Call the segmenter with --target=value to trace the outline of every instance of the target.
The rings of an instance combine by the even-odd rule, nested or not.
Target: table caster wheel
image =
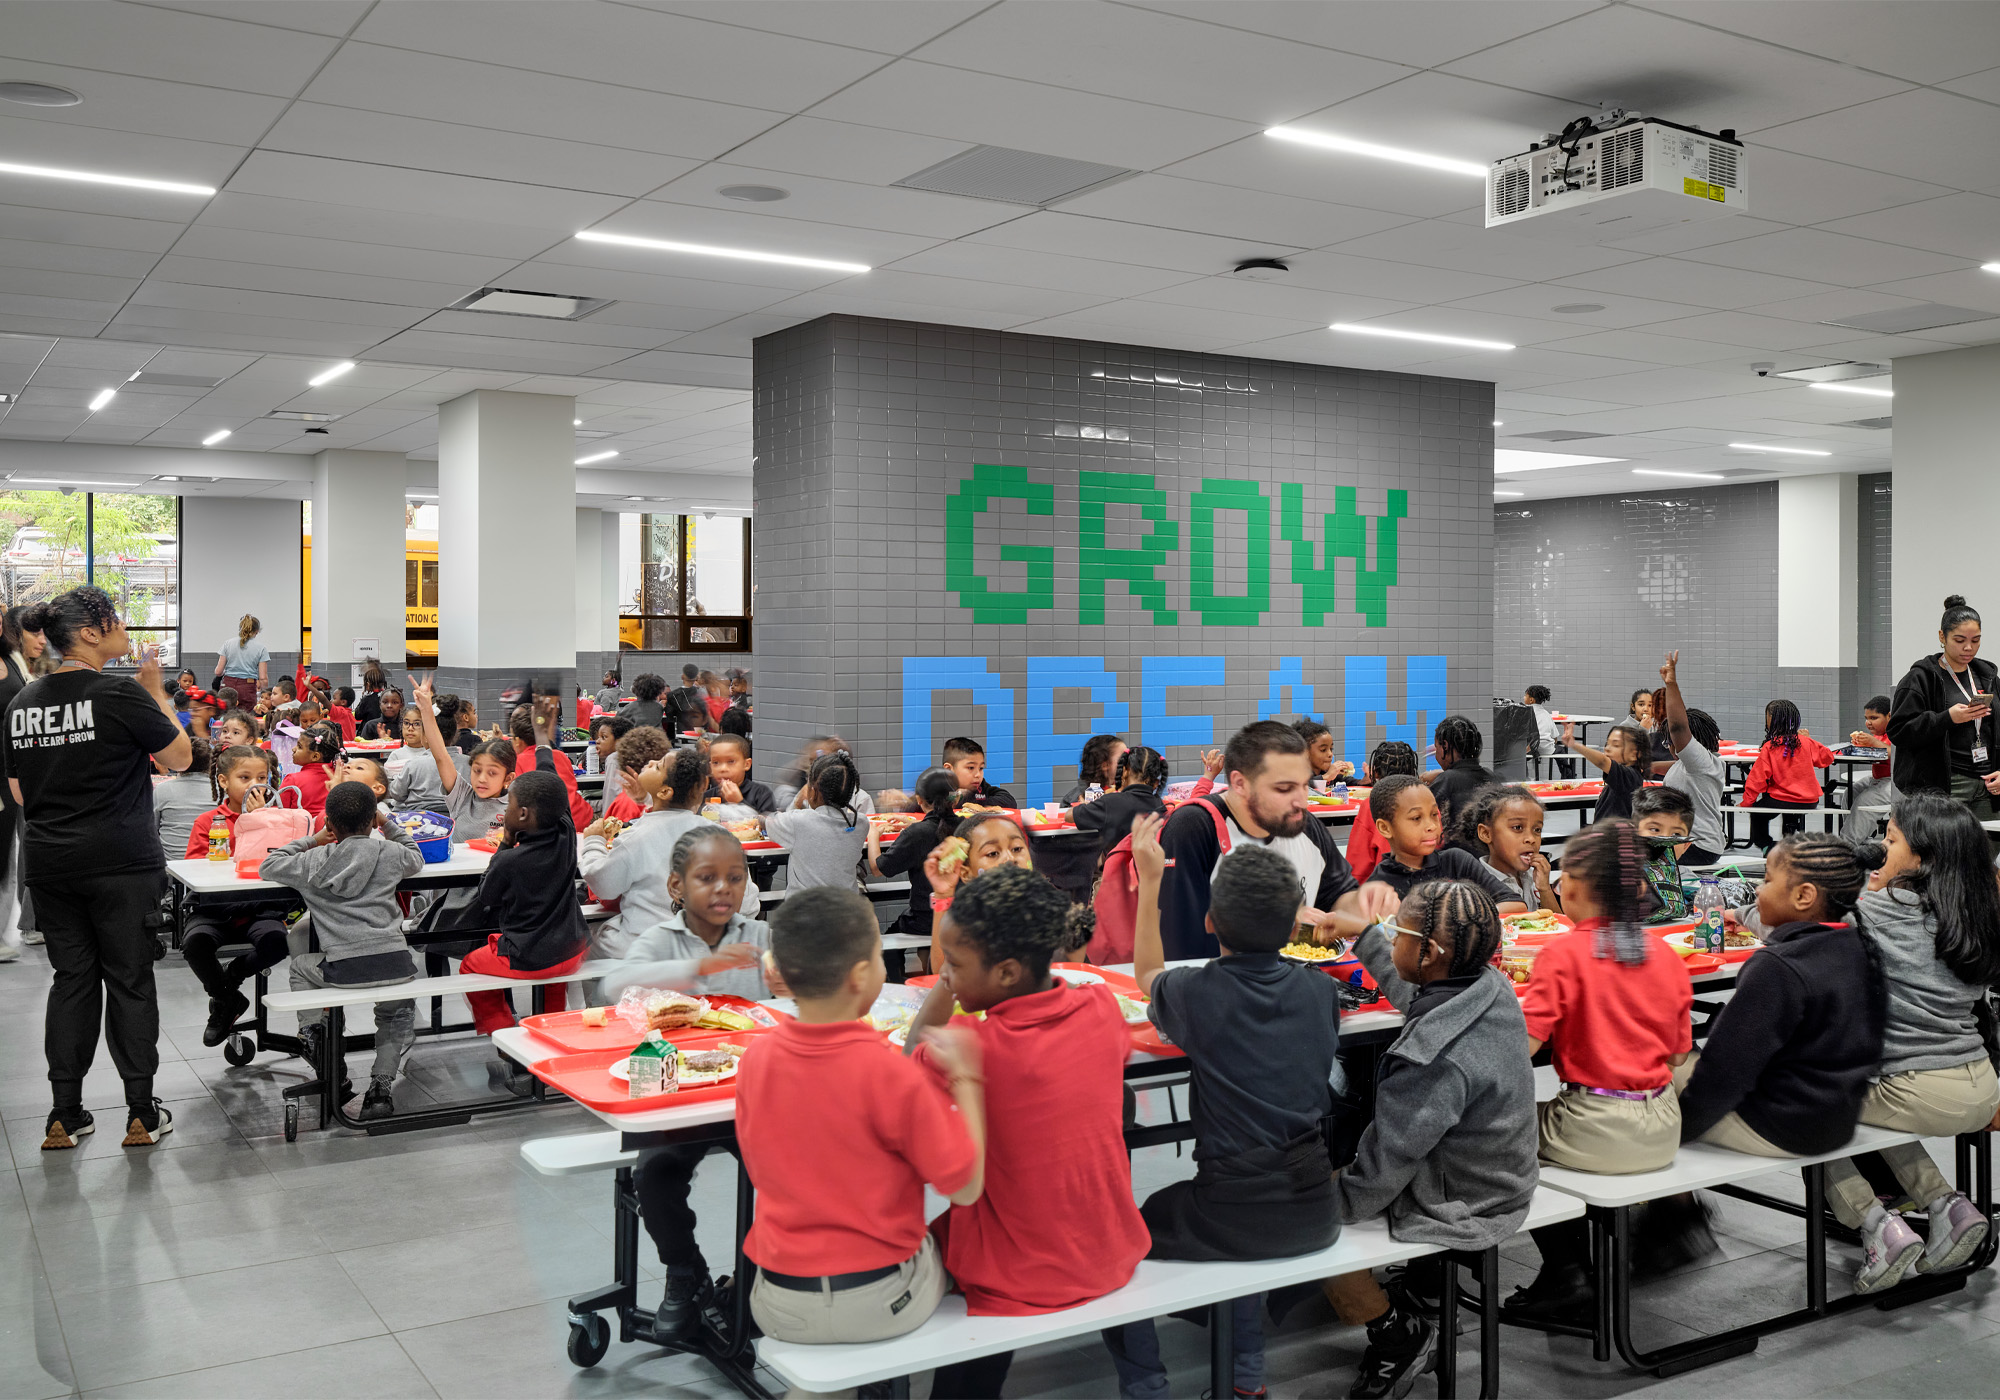
[[[295,1101],[287,1101],[284,1106],[284,1136],[286,1143],[295,1142],[297,1137],[299,1120],[299,1104]]]
[[[604,1318],[596,1313],[581,1317],[571,1316],[567,1348],[567,1356],[576,1367],[587,1369],[595,1366],[605,1356],[609,1342],[609,1328]]]
[[[237,1033],[229,1038],[224,1047],[224,1058],[229,1065],[240,1067],[249,1064],[256,1054],[255,1044],[249,1037]]]

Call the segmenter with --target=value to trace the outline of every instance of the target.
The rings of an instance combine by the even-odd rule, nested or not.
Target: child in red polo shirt
[[[949,1086],[949,1098],[922,1069],[896,1053],[863,1018],[885,983],[878,924],[869,901],[853,890],[826,886],[802,890],[785,902],[771,922],[771,960],[797,1004],[797,1017],[752,1045],[740,1063],[736,1108],[738,1146],[759,1198],[745,1253],[760,1267],[749,1302],[765,1335],[795,1343],[867,1342],[903,1335],[926,1321],[950,1286],[938,1246],[926,1230],[923,1189],[927,1181],[960,1207],[978,1201],[983,1185],[983,1103],[978,1042],[960,1028],[933,1029],[924,1037]]]
[[[1069,900],[1036,872],[1001,864],[960,887],[949,909],[936,918],[943,972],[914,1022],[918,1028],[943,1024],[957,1005],[986,1019],[969,1024],[979,1042],[988,1129],[986,1190],[976,1203],[954,1208],[936,1224],[946,1264],[973,1315],[1030,1315],[1075,1307],[1125,1285],[1152,1242],[1135,1202],[1123,1129],[1123,1066],[1131,1051],[1130,1035],[1115,997],[1104,984],[1075,988],[1049,972],[1052,957],[1069,943]],[[939,1368],[933,1381],[932,1400],[968,1400],[999,1395],[1012,1359],[1011,1352]]]
[[[1522,999],[1531,1056],[1547,1044],[1563,1088],[1555,1098],[1539,1105],[1540,1159],[1545,1164],[1602,1174],[1626,1174],[1662,1169],[1673,1161],[1680,1139],[1680,1105],[1672,1089],[1673,1071],[1691,1052],[1691,980],[1680,955],[1643,927],[1647,846],[1632,820],[1620,818],[1600,822],[1571,839],[1562,855],[1562,904],[1577,927],[1544,946]],[[1544,1265],[1533,1285],[1516,1293],[1505,1305],[1526,1314],[1568,1320],[1595,1297],[1588,1269],[1588,1230],[1562,1224],[1532,1231]]]

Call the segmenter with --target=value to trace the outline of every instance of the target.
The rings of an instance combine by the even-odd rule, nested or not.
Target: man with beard
[[[1220,947],[1206,926],[1212,873],[1226,851],[1246,845],[1263,845],[1286,858],[1298,874],[1306,902],[1298,916],[1301,923],[1317,925],[1335,912],[1366,922],[1391,915],[1400,901],[1386,885],[1359,886],[1324,824],[1308,811],[1310,764],[1306,743],[1292,726],[1273,721],[1260,721],[1241,728],[1227,743],[1223,762],[1228,785],[1213,796],[1184,803],[1169,818],[1159,839],[1169,861],[1160,892],[1163,944],[1167,960],[1216,957]]]

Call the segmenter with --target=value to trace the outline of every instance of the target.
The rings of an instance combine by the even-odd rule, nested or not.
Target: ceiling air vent
[[[340,415],[328,413],[300,411],[273,411],[263,416],[267,419],[315,423],[335,422]]]
[[[486,287],[461,299],[445,309],[548,319],[578,320],[610,304],[611,299],[561,295]]]
[[[900,187],[1024,205],[1044,206],[1137,173],[1131,169],[1001,147],[978,146],[892,183]]]
[[[1900,334],[1996,318],[1996,312],[1929,303],[1823,322],[1825,324],[1883,334]]]
[[[1509,435],[1513,437],[1551,442],[1566,442],[1607,437],[1607,433],[1573,430],[1546,430],[1538,432]]]

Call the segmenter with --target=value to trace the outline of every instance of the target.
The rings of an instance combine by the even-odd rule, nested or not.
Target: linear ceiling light
[[[1384,146],[1347,137],[1289,126],[1278,126],[1266,130],[1265,135],[1284,141],[1484,179],[1488,173],[1487,165],[1400,148]]]
[[[1726,479],[1719,475],[1707,473],[1650,469],[1633,469],[1632,474],[1641,476],[1691,479],[1709,481],[1720,481]]]
[[[0,173],[142,189],[207,197],[215,195],[218,191],[210,186],[5,162],[0,162]]]
[[[106,388],[99,391],[88,404],[88,411],[92,413],[100,411],[116,397],[118,392],[116,388]]]
[[[868,265],[798,256],[629,236],[589,230],[576,233],[577,240],[698,255],[851,273],[867,273],[873,269]]]
[[[10,477],[10,484],[40,485],[62,487],[98,487],[129,490],[143,483],[98,481],[89,480],[27,477]]]
[[[1349,323],[1334,323],[1328,328],[1336,332],[1368,335],[1499,351],[1510,351],[1517,347],[1510,343],[1388,328],[1380,326]]]
[[[1848,383],[1814,382],[1809,387],[1820,391],[1838,392],[1884,398],[1894,398],[1894,391],[1890,389],[1872,388]]]
[[[1981,270],[1991,273],[2000,273],[2000,262],[1989,262],[1981,265]]]
[[[620,454],[614,450],[608,450],[576,459],[574,465],[582,466],[618,457]]]
[[[1800,455],[1825,458],[1833,455],[1829,452],[1821,450],[1732,442],[1727,445],[1735,450],[1793,455]]]
[[[232,430],[223,429],[211,434],[201,440],[201,446],[212,446],[232,436]]]
[[[1619,462],[1625,460],[1612,457],[1506,449],[1495,449],[1495,474],[1502,474]]]
[[[309,387],[319,387],[354,370],[357,366],[355,362],[344,361],[307,380]]]
[[[1509,491],[1497,491],[1493,494],[1495,499],[1503,499],[1524,498],[1525,492]]]

